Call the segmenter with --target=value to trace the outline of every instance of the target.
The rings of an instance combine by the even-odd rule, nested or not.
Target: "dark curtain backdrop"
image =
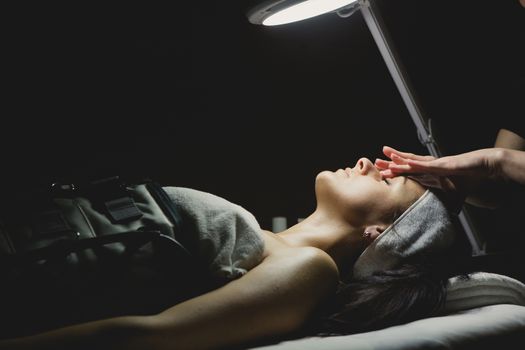
[[[4,9],[9,18],[4,44],[5,107],[2,119],[2,173],[8,191],[28,183],[116,174],[129,174],[152,177],[168,185],[187,186],[215,193],[242,205],[253,212],[267,229],[273,216],[287,216],[291,221],[309,214],[315,206],[314,177],[321,170],[351,166],[362,156],[377,158],[384,143],[418,153],[427,152],[417,139],[415,128],[384,65],[360,13],[344,20],[332,14],[288,26],[269,28],[249,24],[244,14],[250,1],[207,1],[163,4],[79,5],[19,5]],[[442,150],[448,154],[492,145],[498,125],[499,108],[515,78],[523,73],[524,13],[517,0],[483,1],[463,1],[452,4],[411,0],[383,0],[378,3],[426,114],[433,119]]]

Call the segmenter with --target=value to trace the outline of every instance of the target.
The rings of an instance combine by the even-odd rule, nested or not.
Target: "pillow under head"
[[[482,272],[478,272],[463,276],[457,276],[449,279],[447,285],[447,294],[444,312],[450,313],[483,306],[497,304],[512,304],[525,306],[525,284],[513,278],[507,276],[494,273]]]

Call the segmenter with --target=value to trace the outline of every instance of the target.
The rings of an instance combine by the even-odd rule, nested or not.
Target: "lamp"
[[[397,88],[417,129],[419,140],[428,150],[431,155],[437,157],[441,156],[438,146],[432,135],[431,120],[424,116],[418,104],[406,73],[396,52],[374,0],[266,0],[253,7],[247,14],[248,19],[251,23],[269,26],[280,25],[307,19],[330,12],[335,12],[341,17],[345,18],[360,10]],[[471,245],[473,255],[483,255],[484,251],[479,236],[476,232],[466,212],[462,209],[459,218]]]
[[[314,17],[326,13],[334,11],[339,9],[357,5],[357,0],[311,0],[307,1],[303,0],[274,0],[272,1],[266,1],[256,6],[248,13],[248,17],[251,23],[256,24],[261,24],[270,26],[286,24]]]

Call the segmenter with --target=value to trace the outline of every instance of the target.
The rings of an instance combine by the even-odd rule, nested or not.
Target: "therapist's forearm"
[[[500,149],[500,152],[498,153],[499,175],[503,180],[520,184],[525,186],[525,151],[521,151],[506,149]]]
[[[468,194],[466,202],[477,207],[489,208],[494,209],[504,204],[508,197],[515,189],[516,184],[521,185],[525,185],[525,152],[521,151],[503,148],[494,148],[486,150],[488,151],[487,161],[491,165],[491,174],[490,178],[480,182],[478,186],[472,188]]]

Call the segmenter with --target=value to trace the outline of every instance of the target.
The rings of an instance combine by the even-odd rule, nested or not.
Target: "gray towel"
[[[242,276],[249,270],[259,264],[262,259],[264,248],[264,242],[261,236],[261,228],[253,215],[242,207],[212,194],[187,188],[177,187],[165,187],[164,189],[181,210],[185,220],[184,227],[198,236],[199,258],[208,264],[212,276],[216,278],[218,283],[223,283]]]
[[[371,275],[375,272],[394,268],[408,258],[428,254],[442,253],[453,244],[456,236],[456,231],[453,224],[451,212],[432,190],[428,190],[403,213],[396,221],[376,238],[364,251],[357,260],[353,269],[354,277],[365,277]]]

